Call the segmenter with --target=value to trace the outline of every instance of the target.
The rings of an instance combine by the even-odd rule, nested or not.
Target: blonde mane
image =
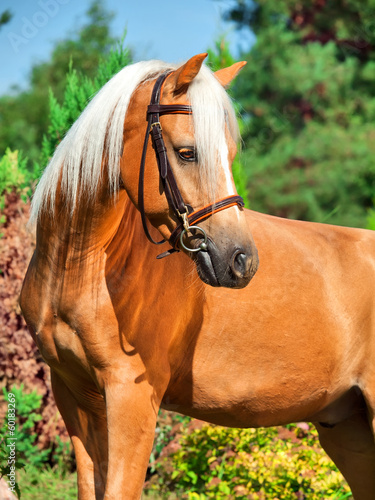
[[[124,68],[111,79],[94,97],[70,129],[55,151],[40,180],[32,200],[31,221],[36,221],[41,212],[54,207],[58,187],[61,181],[61,189],[66,200],[67,211],[73,213],[78,201],[78,193],[83,191],[89,199],[94,199],[102,177],[102,165],[104,156],[107,164],[108,190],[115,195],[119,186],[119,164],[123,148],[123,132],[125,117],[132,94],[141,82],[155,78],[163,72],[176,69],[178,66],[154,60],[135,63]],[[225,138],[225,125],[227,124],[234,139],[238,139],[238,130],[235,114],[228,95],[207,67],[203,66],[189,88],[188,95],[193,111],[193,123],[197,149],[201,170],[201,175],[212,189],[216,183],[216,171],[219,152]]]

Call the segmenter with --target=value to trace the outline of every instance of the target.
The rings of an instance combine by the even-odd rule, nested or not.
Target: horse
[[[198,54],[179,66],[151,60],[126,66],[98,92],[58,146],[39,183],[33,199],[31,220],[36,224],[37,242],[20,295],[20,307],[41,354],[50,367],[53,393],[73,443],[77,463],[79,500],[140,499],[152,447],[158,410],[162,408],[224,426],[244,428],[281,425],[303,420],[315,424],[323,447],[344,475],[356,500],[375,499],[374,415],[375,411],[374,317],[375,237],[372,231],[283,219],[245,209],[235,189],[231,169],[239,139],[235,113],[226,89],[245,63],[238,63],[213,73],[203,62],[207,54]]]

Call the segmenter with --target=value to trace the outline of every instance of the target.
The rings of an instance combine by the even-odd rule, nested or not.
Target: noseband
[[[179,251],[177,247],[178,241],[185,250],[192,252],[207,251],[207,236],[204,230],[196,224],[208,218],[219,211],[235,206],[244,207],[244,200],[238,195],[232,195],[194,211],[192,207],[186,204],[183,199],[168,159],[166,147],[163,139],[160,121],[160,115],[171,114],[192,114],[191,106],[178,104],[164,105],[160,104],[161,92],[164,81],[171,72],[163,73],[157,80],[153,89],[150,103],[147,110],[147,118],[148,123],[146,131],[141,160],[138,190],[138,204],[144,231],[149,241],[157,245],[162,244],[166,240],[155,241],[151,236],[148,230],[144,204],[144,175],[147,149],[150,133],[155,152],[162,186],[170,208],[180,222],[172,233],[169,239],[172,248],[156,257],[162,258],[174,252]],[[198,247],[190,248],[185,245],[184,238],[185,234],[191,234],[199,232],[204,239]]]

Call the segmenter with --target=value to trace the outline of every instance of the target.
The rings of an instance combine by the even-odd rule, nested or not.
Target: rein
[[[172,72],[168,72],[159,76],[152,91],[151,100],[147,110],[147,126],[143,148],[140,169],[138,189],[138,203],[145,235],[152,244],[161,245],[166,240],[155,241],[150,234],[147,225],[144,203],[144,179],[146,156],[149,139],[149,135],[151,135],[153,147],[155,151],[161,182],[170,208],[180,222],[172,233],[169,239],[172,248],[156,257],[160,259],[180,250],[177,248],[178,242],[187,251],[192,252],[207,251],[207,235],[201,227],[194,225],[208,218],[219,211],[235,206],[244,207],[244,200],[238,195],[232,195],[194,211],[192,207],[185,203],[179,189],[167,155],[167,151],[162,134],[162,128],[160,122],[160,115],[171,114],[192,114],[192,106],[175,104],[167,105],[160,104],[162,86],[167,77]],[[188,248],[183,241],[185,234],[192,233],[192,231],[201,233],[203,240],[197,248]]]

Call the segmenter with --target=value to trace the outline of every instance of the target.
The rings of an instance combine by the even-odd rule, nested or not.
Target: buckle
[[[157,122],[153,122],[150,127],[150,132],[151,132],[154,126],[159,126],[159,127],[162,132],[162,127],[160,122],[158,120]]]

